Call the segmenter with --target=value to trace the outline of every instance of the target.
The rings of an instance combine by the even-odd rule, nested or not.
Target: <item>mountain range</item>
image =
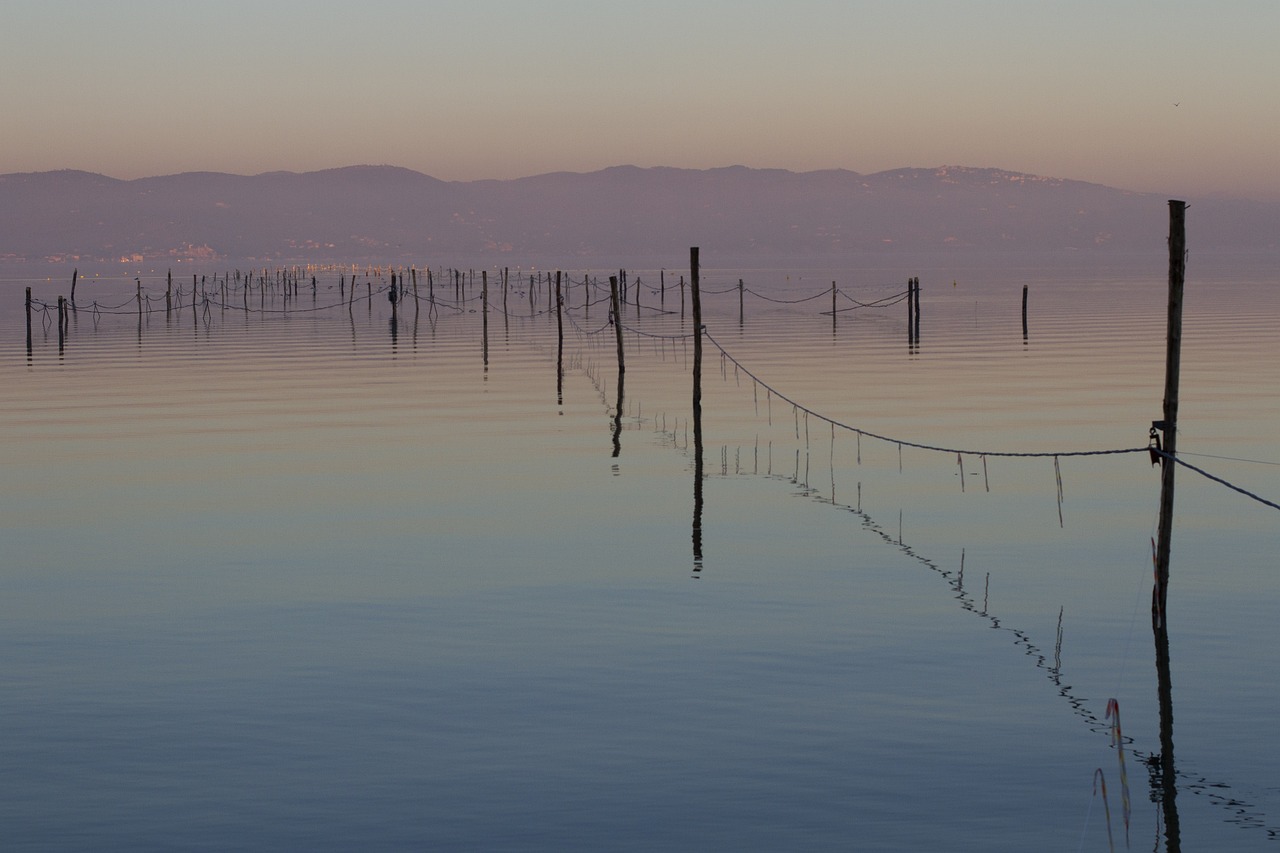
[[[329,262],[365,260],[413,263],[525,264],[546,261],[578,266],[635,264],[651,258],[677,257],[693,244],[709,255],[737,260],[799,258],[835,262],[888,252],[1162,252],[1167,234],[1167,197],[1070,180],[971,167],[908,168],[865,175],[843,170],[800,172],[735,166],[703,170],[619,166],[588,173],[554,173],[520,179],[449,182],[394,166],[354,166],[306,173],[275,172],[249,176],[202,172],[126,180],[72,170],[0,175],[0,261],[216,261],[222,259]],[[1188,230],[1196,247],[1230,251],[1273,251],[1280,248],[1280,204],[1213,198],[1189,201]]]

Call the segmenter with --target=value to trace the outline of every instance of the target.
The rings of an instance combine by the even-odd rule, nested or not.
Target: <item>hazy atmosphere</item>
[[[10,0],[0,34],[1,173],[77,169],[126,178],[194,171],[304,171],[358,164],[392,164],[451,181],[520,177],[555,171],[591,171],[618,164],[704,168],[737,164],[797,171],[838,168],[863,172],[947,164],[999,168],[1189,198],[1221,193],[1264,199],[1280,198],[1280,176],[1271,163],[1280,126],[1274,83],[1280,76],[1280,6],[1268,1],[1223,3],[823,2],[653,2],[642,6],[585,2],[368,2],[341,8],[298,2],[135,2],[124,5],[64,0]]]
[[[1269,851],[1280,837],[1277,514],[1280,510],[1280,98],[1280,3],[872,0],[579,2],[208,0],[2,0],[0,22],[0,640],[0,837],[5,851],[794,851]]]

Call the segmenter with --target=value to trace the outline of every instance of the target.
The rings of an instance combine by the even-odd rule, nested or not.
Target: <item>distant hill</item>
[[[677,256],[692,244],[719,258],[795,258],[847,262],[868,254],[907,252],[1145,252],[1162,249],[1167,231],[1166,198],[1076,181],[967,167],[896,170],[867,175],[841,170],[806,172],[730,167],[705,170],[621,166],[590,173],[556,173],[505,181],[445,182],[407,169],[384,166],[357,166],[306,173],[276,172],[250,176],[198,172],[125,181],[76,170],[0,175],[0,261],[136,261],[250,259],[264,262],[352,260],[498,264],[580,260],[583,266],[635,263],[637,259]],[[1280,249],[1280,204],[1210,199],[1194,201],[1188,218],[1194,247],[1251,251]]]

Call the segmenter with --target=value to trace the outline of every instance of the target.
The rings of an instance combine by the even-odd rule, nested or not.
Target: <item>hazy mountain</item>
[[[745,260],[757,257],[850,261],[869,253],[909,251],[1132,252],[1162,249],[1167,228],[1166,198],[1082,182],[977,168],[904,169],[868,175],[839,170],[801,173],[733,167],[705,170],[621,166],[590,173],[557,173],[506,181],[444,182],[404,168],[360,166],[299,174],[279,172],[250,176],[196,172],[126,181],[75,171],[0,175],[0,259],[113,261],[132,259],[370,260],[439,263],[582,261],[584,266],[675,256],[698,244],[706,254]],[[1210,199],[1194,201],[1188,222],[1197,248],[1274,250],[1280,247],[1280,204]]]

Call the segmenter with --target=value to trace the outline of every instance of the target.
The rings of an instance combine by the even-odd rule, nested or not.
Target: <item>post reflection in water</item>
[[[1156,662],[1159,714],[1159,730],[1160,752],[1147,758],[1151,777],[1151,798],[1160,804],[1165,826],[1166,853],[1180,853],[1180,825],[1176,802],[1177,790],[1176,768],[1174,758],[1172,730],[1173,718],[1169,641],[1167,627],[1163,619],[1155,629]]]
[[[617,390],[612,427],[612,439],[613,443],[612,458],[619,458],[621,450],[622,414],[625,402],[624,389],[625,373],[620,366],[617,377]]]

